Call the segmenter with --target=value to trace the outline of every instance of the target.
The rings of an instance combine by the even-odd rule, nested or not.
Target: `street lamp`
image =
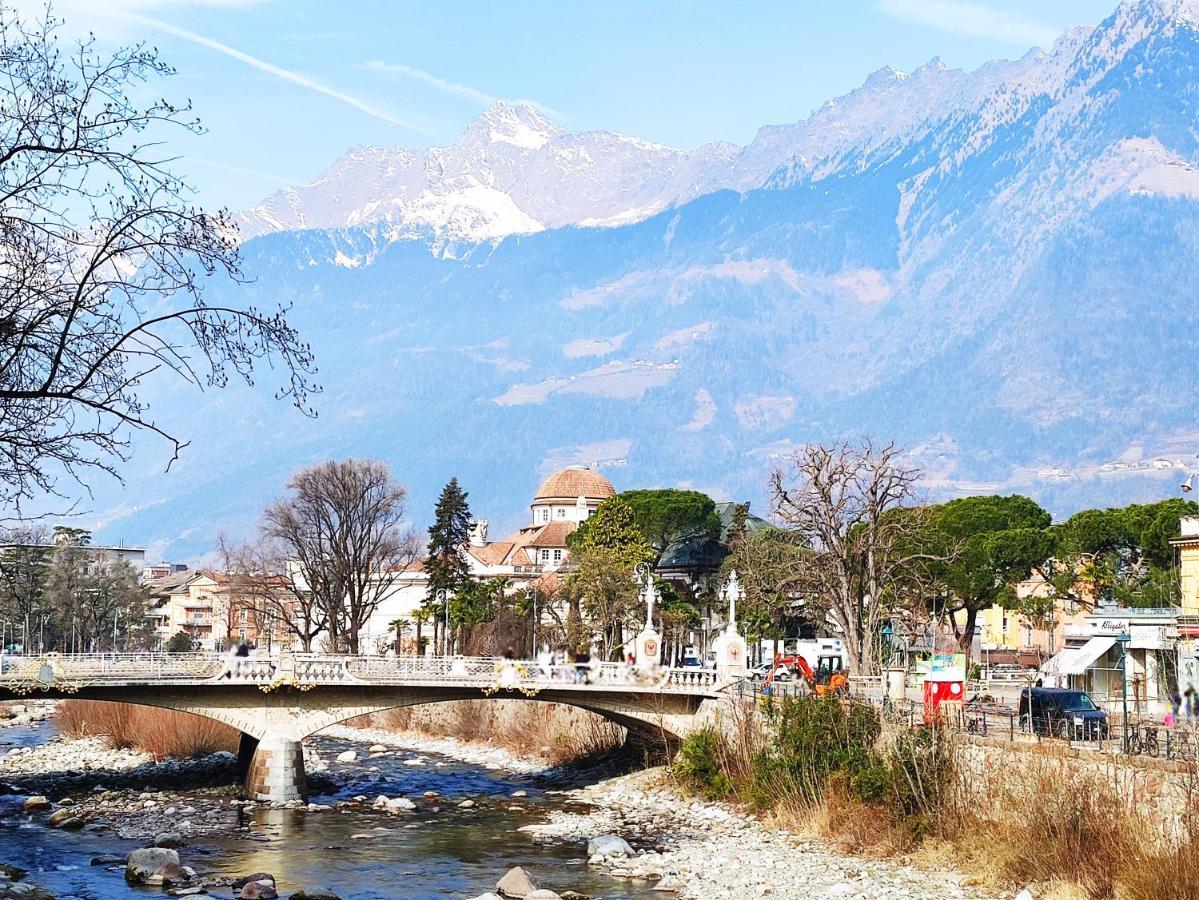
[[[445,589],[439,589],[435,595],[439,602],[443,604],[444,608],[443,656],[450,656],[450,615],[448,597],[447,593]]]
[[[1127,658],[1127,648],[1131,639],[1129,633],[1122,633],[1115,638],[1119,644],[1121,653],[1120,663],[1122,682],[1123,744],[1124,753],[1127,755],[1129,751],[1127,688],[1126,662]]]

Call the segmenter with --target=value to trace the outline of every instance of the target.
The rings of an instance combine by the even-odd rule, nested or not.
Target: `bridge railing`
[[[547,664],[540,661],[497,659],[493,657],[358,656],[305,653],[241,657],[231,664],[218,653],[144,653],[54,654],[32,657],[5,657],[0,677],[0,687],[75,686],[115,683],[201,683],[225,680],[263,685],[302,685],[433,683],[486,688],[541,689],[571,685],[612,688],[629,687],[681,693],[701,693],[715,690],[718,681],[714,670],[662,667],[647,673],[617,662]]]

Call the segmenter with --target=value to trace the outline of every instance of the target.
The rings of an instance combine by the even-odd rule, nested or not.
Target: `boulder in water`
[[[175,850],[167,848],[143,848],[134,850],[129,853],[126,863],[125,880],[131,884],[143,884],[160,868],[168,864],[178,865],[180,861],[178,854]]]
[[[290,895],[290,900],[342,900],[338,895],[322,887],[311,887],[304,888]]]
[[[620,836],[608,833],[594,837],[588,842],[587,853],[589,857],[597,856],[606,857],[625,857],[632,856],[634,852],[630,845]]]
[[[521,867],[517,866],[509,870],[497,883],[497,892],[506,897],[522,900],[540,887],[535,880]]]

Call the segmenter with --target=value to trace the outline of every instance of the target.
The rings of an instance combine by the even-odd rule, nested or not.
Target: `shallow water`
[[[544,887],[617,900],[644,900],[663,896],[650,891],[647,884],[614,879],[587,869],[585,847],[577,842],[540,844],[517,832],[518,827],[542,820],[547,812],[564,804],[560,797],[544,795],[529,780],[439,756],[401,751],[397,756],[363,759],[352,765],[331,764],[331,772],[353,776],[336,794],[310,797],[316,803],[331,803],[357,795],[408,796],[415,799],[430,789],[446,799],[439,812],[419,811],[393,817],[362,809],[318,811],[258,809],[247,812],[229,809],[229,834],[200,837],[180,851],[182,862],[206,874],[243,875],[262,870],[275,875],[282,897],[302,887],[323,886],[346,898],[467,898],[494,889],[496,881],[510,866],[523,865]],[[124,853],[142,844],[102,833],[65,832],[44,827],[45,813],[32,817],[20,810],[21,797],[0,797],[0,861],[30,869],[29,880],[47,887],[59,897],[97,899],[166,896],[160,888],[131,888],[124,884],[122,871],[89,866],[91,857],[105,853]],[[0,747],[42,743],[54,735],[50,725],[0,730]],[[313,741],[327,761],[349,746],[363,752],[363,744],[318,737]],[[455,804],[465,797],[491,797],[475,810],[459,810]],[[428,758],[427,766],[407,766],[401,760],[418,755]],[[527,790],[530,797],[508,801],[507,797],[517,789]],[[212,896],[231,897],[230,889],[216,889]],[[354,834],[370,834],[370,839],[351,839]]]

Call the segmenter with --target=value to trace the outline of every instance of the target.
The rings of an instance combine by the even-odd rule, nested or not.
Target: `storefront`
[[[1177,608],[1140,609],[1111,606],[1100,606],[1066,634],[1066,647],[1042,666],[1041,677],[1045,685],[1086,690],[1096,701],[1109,707],[1122,703],[1126,688],[1130,714],[1156,717],[1170,711],[1170,691],[1177,688],[1179,676]],[[1119,639],[1122,634],[1130,637],[1123,650]]]

